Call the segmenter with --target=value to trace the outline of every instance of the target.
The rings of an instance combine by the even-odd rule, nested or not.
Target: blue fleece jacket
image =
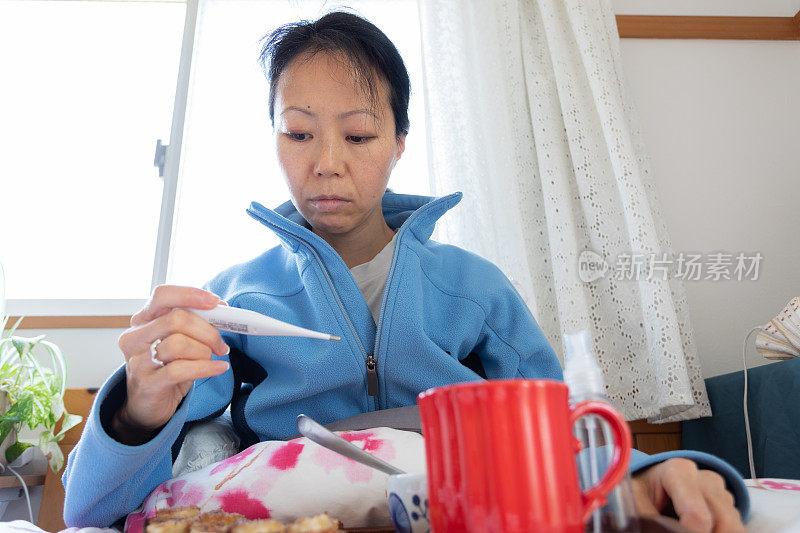
[[[205,286],[233,306],[251,309],[300,326],[341,336],[341,342],[302,338],[248,336],[224,332],[223,337],[231,348],[231,369],[219,376],[196,381],[172,418],[151,441],[139,446],[122,445],[110,435],[110,419],[125,399],[125,367],[118,369],[100,390],[79,443],[69,457],[63,479],[66,490],[64,517],[67,526],[107,526],[135,509],[156,486],[170,478],[173,455],[190,423],[217,416],[230,404],[233,421],[246,444],[296,435],[295,417],[302,412],[325,424],[368,411],[415,404],[418,393],[431,387],[480,379],[523,378],[562,379],[561,369],[552,348],[517,291],[495,265],[460,248],[429,240],[437,219],[461,200],[461,193],[435,198],[385,193],[382,205],[387,224],[398,233],[377,325],[348,268],[336,251],[317,235],[289,201],[273,211],[253,202],[247,212],[279,235],[282,244],[245,263],[228,268]],[[690,457],[724,475],[742,513],[747,511],[747,493],[737,472],[711,456],[694,454]],[[688,452],[650,456],[635,454],[631,464],[632,472],[673,456],[690,456]]]

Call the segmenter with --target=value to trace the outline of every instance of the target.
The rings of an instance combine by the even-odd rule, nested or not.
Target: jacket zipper
[[[289,234],[294,238],[305,244],[307,249],[311,252],[320,266],[338,305],[365,360],[367,371],[368,391],[368,395],[376,397],[376,408],[379,409],[377,373],[377,365],[372,354],[368,355],[346,310],[326,268],[318,253],[308,241],[294,234]],[[254,211],[248,210],[265,223],[283,233],[288,233],[288,232],[270,222]]]
[[[392,278],[396,265],[399,252],[399,242],[403,228],[401,228],[397,233],[390,269],[388,273],[382,298],[378,321],[376,325],[376,332],[375,343],[373,349],[373,353],[369,355],[367,363],[368,379],[368,386],[370,391],[369,394],[376,397],[376,408],[379,410],[383,408],[380,400],[378,375],[377,372],[377,361],[375,357],[379,352],[381,333],[387,299]]]
[[[374,358],[373,354],[369,354],[366,362],[368,386],[368,395],[376,397],[376,401],[379,401],[379,394],[377,370],[377,363]]]
[[[371,387],[370,377],[370,372],[374,372],[374,386],[377,408],[379,410],[383,408],[379,392],[379,385],[377,371],[377,356],[379,352],[383,320],[391,282],[397,265],[397,261],[399,254],[400,244],[400,240],[403,233],[410,224],[419,214],[428,210],[432,204],[432,202],[421,207],[406,219],[397,232],[391,265],[388,273],[382,298],[376,332],[375,345],[374,343],[373,354],[370,354],[367,362],[368,378],[368,386]],[[374,360],[371,369],[369,359]]]

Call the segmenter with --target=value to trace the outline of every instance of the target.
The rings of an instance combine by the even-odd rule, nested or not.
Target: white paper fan
[[[790,301],[779,315],[774,318],[759,331],[756,340],[756,348],[765,358],[773,360],[785,360],[800,357],[800,297],[795,297]]]

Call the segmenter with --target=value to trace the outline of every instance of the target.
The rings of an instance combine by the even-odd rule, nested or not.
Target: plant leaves
[[[34,445],[30,443],[22,442],[17,441],[17,442],[7,448],[6,453],[5,451],[6,460],[10,463],[19,457],[24,451],[26,449]]]
[[[9,411],[15,410],[19,413],[23,420],[30,420],[34,413],[34,392],[27,390],[21,391],[14,404]]]
[[[49,466],[56,472],[60,470],[64,462],[63,454],[57,443],[68,430],[83,421],[80,416],[68,414],[64,408],[63,396],[66,385],[66,366],[63,355],[57,345],[43,340],[45,335],[29,338],[12,336],[22,320],[21,316],[10,332],[0,331],[0,397],[4,391],[8,398],[8,406],[0,407],[8,411],[0,416],[0,443],[25,422],[31,429],[42,428],[38,446],[48,459]],[[16,442],[16,433],[14,443],[7,452],[7,459],[12,462],[32,444]],[[44,363],[40,363],[33,351],[38,346],[38,352],[48,352],[53,368],[48,367],[45,353]],[[55,424],[62,419],[61,429],[58,435],[54,435]],[[3,326],[7,325],[8,319],[0,312]]]
[[[21,408],[19,404],[14,404],[9,409],[0,419],[0,443],[2,443],[14,428],[16,423],[23,421],[25,418]]]
[[[65,410],[64,405],[63,399],[60,395],[56,395],[52,400],[51,407],[51,411],[55,422],[63,415]]]
[[[61,440],[66,432],[73,427],[79,424],[83,419],[80,415],[70,414],[65,412],[65,415],[62,421],[62,426],[61,431],[54,437],[57,441]]]
[[[20,337],[11,337],[12,343],[16,349],[20,358],[23,359],[26,353],[30,353],[34,348],[46,335],[39,335],[39,336],[30,338]]]
[[[7,419],[3,418],[5,419],[0,420],[0,443],[2,443],[11,432],[14,428],[15,421]]]
[[[46,430],[40,433],[38,446],[47,459],[50,467],[57,474],[63,465],[64,459],[63,454],[57,442],[56,438],[50,430]]]
[[[9,331],[9,336],[13,335],[13,334],[18,328],[24,317],[25,316],[20,316],[13,326]]]
[[[16,337],[12,337],[11,340],[14,347],[17,351],[19,357],[22,359],[25,352],[28,348],[29,344],[26,339]]]

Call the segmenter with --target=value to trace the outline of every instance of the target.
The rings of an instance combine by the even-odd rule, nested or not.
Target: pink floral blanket
[[[304,438],[294,440],[260,442],[232,457],[204,468],[167,481],[156,488],[144,502],[140,509],[128,516],[125,527],[125,533],[141,533],[147,519],[156,515],[157,511],[174,507],[197,506],[204,512],[215,510],[243,514],[247,519],[272,518],[284,522],[325,512],[349,527],[391,524],[386,495],[387,475],[362,465],[326,449]],[[338,432],[344,439],[408,472],[425,473],[423,438],[416,433],[388,428],[376,428],[371,430]]]

